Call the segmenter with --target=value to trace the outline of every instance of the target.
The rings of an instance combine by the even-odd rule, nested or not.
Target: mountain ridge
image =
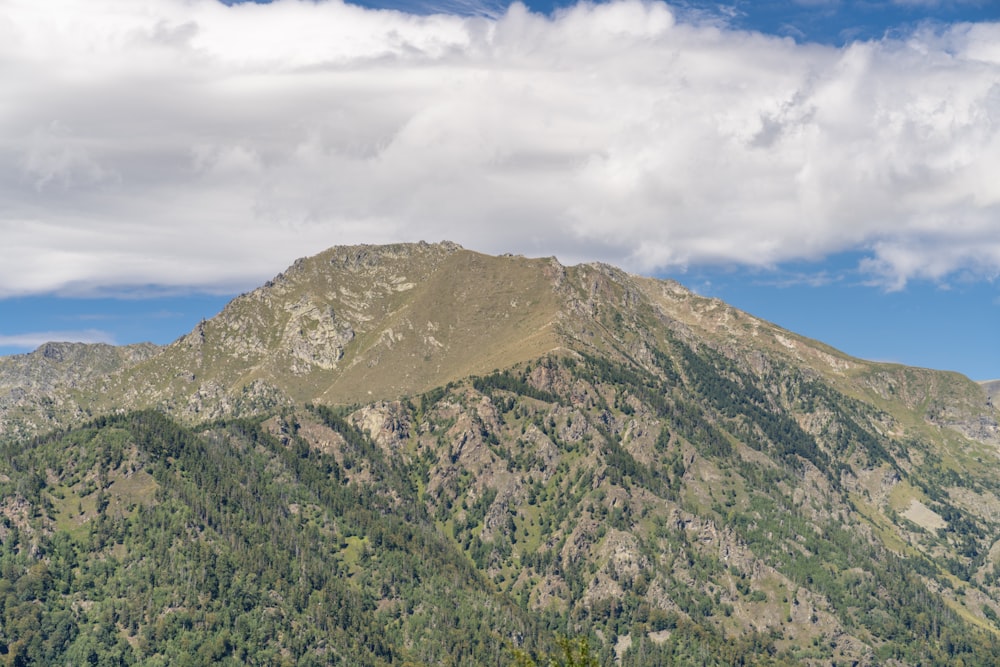
[[[773,359],[806,367],[850,396],[880,405],[903,404],[914,427],[926,416],[977,440],[1000,444],[995,407],[987,404],[987,384],[974,383],[955,373],[861,360],[733,308],[720,300],[698,296],[677,282],[630,275],[611,265],[596,263],[565,267],[553,257],[532,259],[514,255],[488,256],[448,242],[333,247],[312,257],[297,259],[288,269],[255,290],[233,299],[220,313],[169,345],[156,348],[144,345],[121,348],[122,360],[108,366],[108,348],[73,346],[72,350],[94,349],[93,371],[69,382],[43,387],[48,399],[43,407],[30,394],[30,384],[10,369],[34,357],[18,355],[0,363],[0,389],[8,387],[8,397],[0,409],[0,435],[14,428],[25,434],[110,409],[156,407],[190,420],[251,412],[289,403],[360,403],[421,393],[467,376],[499,370],[559,349],[618,354],[642,360],[657,343],[643,333],[665,327],[682,338],[702,339],[760,373]],[[929,383],[942,389],[929,399]]]
[[[298,663],[391,664],[502,664],[516,647],[540,658],[558,631],[588,639],[603,664],[935,664],[994,664],[1000,657],[1000,502],[998,415],[983,387],[957,374],[858,360],[668,281],[637,277],[602,263],[564,267],[553,258],[490,257],[448,243],[337,247],[303,260],[163,349],[148,349],[85,381],[51,385],[47,401],[1,413],[6,464],[0,467],[0,536],[13,564],[12,585],[56,618],[64,608],[91,609],[84,619],[122,618],[119,636],[101,639],[102,651],[156,664],[196,646],[237,664],[252,655],[285,655]],[[136,607],[124,579],[153,568],[177,573],[177,583],[158,583],[148,596],[177,603]],[[271,583],[271,592],[253,592],[189,554],[220,559]],[[119,565],[106,592],[73,584],[108,561]],[[330,603],[356,611],[336,632],[324,622]],[[295,548],[293,556],[272,549],[259,531],[265,524]],[[288,640],[292,627],[307,628],[314,643]],[[59,565],[68,540],[78,565]],[[41,588],[35,575],[43,564],[53,574]],[[33,635],[0,636],[8,648]],[[79,642],[95,636],[77,623]],[[250,631],[268,617],[265,635]]]

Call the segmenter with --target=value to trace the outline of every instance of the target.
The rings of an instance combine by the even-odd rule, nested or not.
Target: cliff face
[[[111,558],[115,541],[99,532],[114,524],[123,531],[169,501],[189,507],[187,534],[242,563],[274,563],[277,555],[254,552],[244,510],[302,549],[296,577],[257,572],[280,591],[259,605],[292,624],[267,636],[283,651],[281,633],[318,624],[321,601],[299,576],[321,562],[348,582],[324,602],[355,595],[365,629],[386,628],[392,664],[420,660],[432,664],[457,651],[448,623],[480,642],[459,664],[481,664],[505,642],[544,641],[546,626],[589,637],[606,658],[633,665],[723,656],[759,664],[852,662],[867,664],[995,660],[999,613],[1000,497],[998,413],[986,390],[958,375],[861,361],[669,282],[636,277],[605,265],[562,266],[553,259],[484,256],[448,243],[336,248],[302,261],[164,349],[100,350],[106,367],[95,367],[96,352],[60,345],[4,362],[35,378],[3,415],[22,429],[79,421],[84,413],[118,415],[23,451],[10,429],[6,441],[18,465],[1,470],[7,525],[41,544],[64,532],[101,545],[88,559]],[[128,605],[66,584],[77,607]],[[134,633],[171,619],[175,609],[137,611]],[[169,562],[193,582],[205,569],[175,555]],[[364,663],[369,649],[338,635],[342,650]],[[153,641],[127,635],[134,652],[169,639]],[[216,498],[222,487],[250,506]],[[461,619],[448,610],[453,597],[466,607]],[[208,611],[194,592],[185,609]],[[140,550],[127,567],[149,567]],[[434,586],[410,585],[417,572]],[[498,635],[476,634],[495,622]]]

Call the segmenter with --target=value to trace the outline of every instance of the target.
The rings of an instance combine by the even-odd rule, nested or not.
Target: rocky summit
[[[31,354],[0,359],[0,662],[7,664],[671,665],[905,665],[1000,664],[1000,430],[994,384],[978,385],[957,374],[862,361],[667,281],[638,277],[602,263],[565,267],[554,259],[482,255],[450,243],[336,247],[301,261],[170,345],[126,347],[50,344]]]

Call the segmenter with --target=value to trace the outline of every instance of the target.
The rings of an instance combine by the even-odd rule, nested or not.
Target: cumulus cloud
[[[284,268],[291,259],[339,243],[450,239],[483,251],[554,255],[565,261],[605,260],[642,272],[713,263],[765,266],[852,250],[869,254],[864,266],[881,284],[898,287],[915,278],[941,279],[961,269],[989,279],[1000,267],[1000,23],[965,24],[837,48],[678,21],[668,4],[630,0],[598,5],[578,4],[545,18],[516,3],[498,17],[465,17],[368,10],[331,0],[225,5],[213,0],[0,1],[0,62],[6,87],[0,110],[0,294],[85,293],[122,286],[225,289],[248,288]]]

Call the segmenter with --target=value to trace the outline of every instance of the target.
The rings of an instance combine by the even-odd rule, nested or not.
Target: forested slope
[[[514,650],[547,651],[559,636],[585,637],[604,663],[619,657],[622,664],[787,664],[847,660],[868,663],[994,664],[1000,657],[995,624],[996,569],[988,553],[997,525],[962,512],[949,500],[938,466],[911,463],[918,451],[872,435],[870,410],[813,382],[788,383],[786,401],[838,416],[836,436],[812,436],[736,369],[682,345],[679,365],[662,356],[660,373],[589,357],[550,357],[520,369],[472,378],[408,400],[337,410],[321,406],[185,427],[152,410],[109,417],[5,451],[0,653],[6,661],[207,664],[226,660],[243,664],[512,664]],[[948,524],[932,534],[897,516],[895,527],[874,514],[857,481],[874,468],[912,489]]]

